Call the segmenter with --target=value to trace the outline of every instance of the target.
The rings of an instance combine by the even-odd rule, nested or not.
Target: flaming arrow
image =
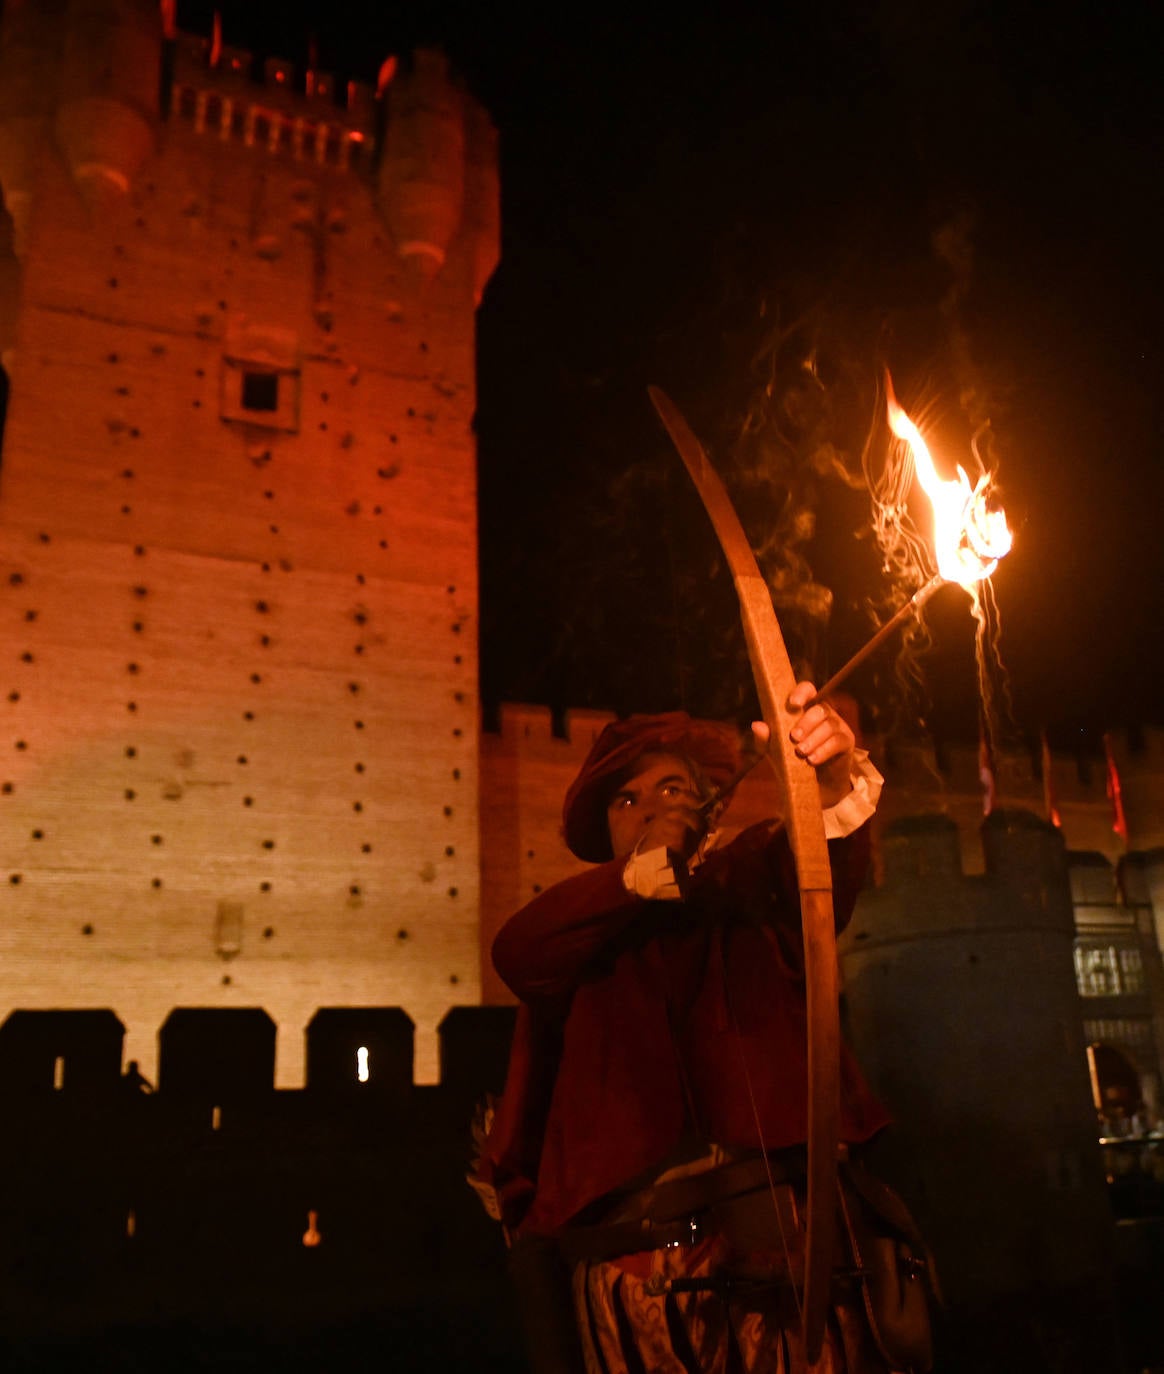
[[[693,431],[672,401],[657,387],[648,387],[649,396],[693,480],[721,544],[737,592],[753,675],[772,744],[770,753],[781,779],[786,800],[785,821],[797,870],[803,930],[808,1024],[808,1088],[806,1257],[800,1314],[807,1359],[814,1368],[822,1349],[836,1239],[836,1199],[840,1103],[839,1078],[839,1015],[836,947],[831,875],[817,778],[811,764],[797,756],[789,734],[800,712],[790,711],[786,703],[795,683],[795,676],[767,586],[729,496]]]

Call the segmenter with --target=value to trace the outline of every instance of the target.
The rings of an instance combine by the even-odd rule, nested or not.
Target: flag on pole
[[[980,722],[979,756],[979,775],[983,793],[983,814],[988,817],[995,807],[996,791],[994,756],[988,733],[984,726]]]
[[[1112,804],[1113,812],[1113,832],[1120,836],[1126,847],[1128,840],[1128,829],[1122,799],[1121,785],[1113,753],[1111,734],[1106,732],[1103,737],[1107,777],[1107,795]]]
[[[1058,809],[1053,780],[1051,751],[1045,729],[1041,733],[1041,765],[1045,812],[1049,822],[1057,828],[1062,828],[1061,816]]]

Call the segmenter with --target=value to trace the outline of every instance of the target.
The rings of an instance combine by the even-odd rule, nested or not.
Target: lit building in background
[[[436,1026],[449,1006],[479,1000],[474,310],[499,252],[496,147],[491,123],[434,52],[417,52],[382,94],[353,83],[341,105],[325,72],[305,83],[278,60],[254,83],[249,54],[180,33],[164,38],[158,5],[143,0],[70,7],[51,2],[6,7],[0,32],[0,172],[8,218],[0,239],[0,344],[10,388],[0,484],[0,603],[5,649],[0,817],[6,866],[0,936],[0,1007],[111,1008],[127,1028],[126,1052],[153,1076],[157,1030],[173,1006],[264,1008],[279,1026],[277,1083],[303,1084],[303,1030],[320,1006],[400,1006],[414,1020],[420,1081],[436,1075]]]

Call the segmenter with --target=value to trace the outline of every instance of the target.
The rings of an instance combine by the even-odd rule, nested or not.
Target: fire
[[[956,479],[943,479],[938,473],[931,454],[917,427],[897,403],[890,377],[886,374],[888,423],[893,434],[909,446],[918,478],[933,507],[934,517],[933,543],[939,573],[942,578],[959,583],[968,590],[993,573],[1000,559],[1010,551],[1013,540],[1003,509],[990,506],[991,476],[984,472],[973,488],[963,468],[958,464]]]

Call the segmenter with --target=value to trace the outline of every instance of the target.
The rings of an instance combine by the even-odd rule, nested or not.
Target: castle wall
[[[301,127],[320,110],[197,66],[195,43],[176,54],[183,100],[124,193],[85,183],[51,140],[43,142],[31,211],[0,490],[0,615],[5,633],[0,823],[7,869],[0,893],[0,1016],[17,1007],[110,1007],[128,1027],[126,1051],[151,1076],[156,1032],[173,1006],[264,1007],[279,1026],[277,1083],[303,1083],[302,1031],[319,1006],[402,1006],[417,1024],[417,1078],[436,1078],[436,1025],[450,1005],[479,1000],[474,330],[485,208],[466,216],[436,269],[419,272],[387,228],[372,177],[336,154],[335,131],[305,141]],[[252,106],[302,114],[275,123]],[[367,124],[340,131],[357,146]]]
[[[1050,792],[1060,814],[1062,831],[1072,849],[1103,853],[1113,865],[1124,852],[1154,849],[1164,845],[1164,730],[1146,730],[1135,748],[1124,734],[1114,734],[1112,743],[1128,826],[1127,844],[1113,829],[1113,806],[1107,795],[1107,776],[1102,759],[1090,760],[1086,767],[1067,755],[1051,756]],[[873,751],[888,784],[879,813],[883,824],[900,817],[936,812],[951,817],[957,824],[965,873],[982,872],[983,857],[977,834],[983,817],[983,792],[976,750],[956,747],[944,753],[940,765],[932,746],[884,745],[875,741]],[[1001,752],[996,759],[996,806],[1020,807],[1045,816],[1045,784],[1030,753]]]
[[[940,815],[899,822],[886,829],[886,881],[864,892],[840,947],[849,1029],[864,1069],[896,1118],[895,1169],[935,1250],[947,1294],[954,1304],[978,1304],[1040,1284],[1050,1290],[1101,1285],[1110,1263],[1111,1221],[1098,1149],[1072,955],[1075,927],[1062,836],[1028,812],[998,811],[983,826],[985,874],[963,875],[953,823]]]

